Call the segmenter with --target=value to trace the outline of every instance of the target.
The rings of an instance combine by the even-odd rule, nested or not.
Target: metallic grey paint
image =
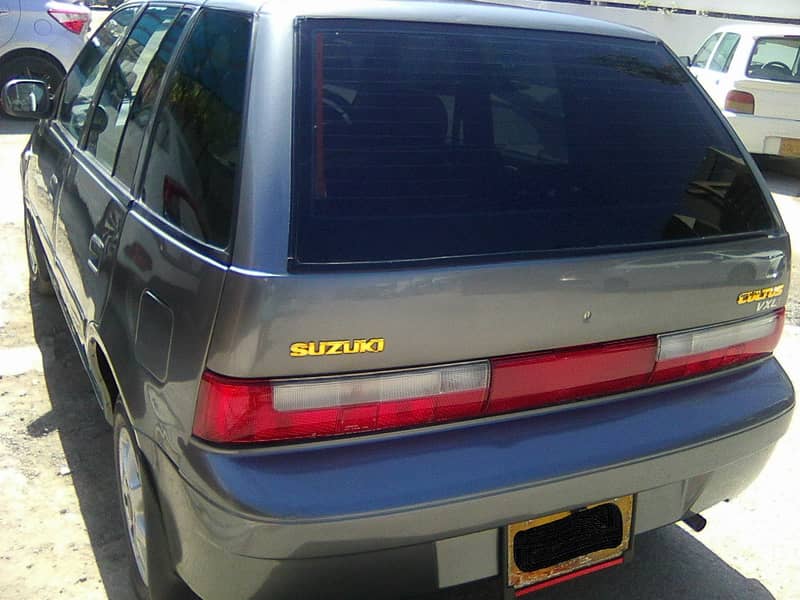
[[[673,331],[754,316],[756,305],[737,305],[736,296],[744,290],[787,282],[788,236],[649,251],[496,264],[370,272],[345,272],[274,276],[245,275],[232,270],[227,279],[207,366],[222,374],[246,377],[304,375],[424,365],[520,353]],[[289,344],[299,341],[352,339],[384,336],[387,345],[384,353],[291,358]],[[587,310],[593,314],[588,323],[583,317]],[[742,266],[748,267],[744,279],[740,275]]]

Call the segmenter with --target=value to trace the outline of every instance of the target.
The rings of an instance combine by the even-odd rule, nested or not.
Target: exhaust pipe
[[[700,532],[707,526],[707,521],[702,515],[694,513],[689,513],[682,521],[695,532]]]

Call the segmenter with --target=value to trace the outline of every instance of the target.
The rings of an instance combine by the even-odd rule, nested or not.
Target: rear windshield
[[[372,263],[464,257],[515,257],[534,253],[620,247],[748,233],[775,227],[759,188],[732,139],[682,67],[659,44],[575,34],[491,28],[367,22],[310,20],[302,23],[295,133],[293,236],[292,260],[301,263]]]
[[[761,38],[757,40],[747,71],[748,77],[778,81],[800,82],[800,36],[793,37]]]

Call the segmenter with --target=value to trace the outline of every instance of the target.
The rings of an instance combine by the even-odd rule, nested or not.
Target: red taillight
[[[731,324],[660,336],[658,359],[650,381],[655,384],[691,377],[703,373],[721,369],[769,355],[776,347],[782,332],[785,316],[785,308],[762,317]]]
[[[731,90],[727,95],[725,101],[725,110],[736,113],[745,114],[754,114],[755,104],[755,99],[753,95],[749,93],[736,90]]]
[[[526,409],[589,397],[609,394],[646,385],[653,369],[657,350],[657,341],[655,337],[538,353],[525,356],[496,359],[492,360],[492,380],[488,411],[492,414]]]
[[[371,374],[279,380],[254,380],[229,378],[207,372],[202,376],[192,433],[197,437],[217,443],[244,443],[318,438],[412,427],[531,409],[627,391],[690,377],[768,356],[778,343],[786,312],[782,309],[767,315],[738,322],[663,335],[446,366]]]
[[[445,367],[341,377],[265,381],[229,379],[209,372],[204,373],[201,383],[193,430],[196,436],[215,442],[243,442],[315,438],[430,424],[478,416],[484,407],[488,387],[489,365],[487,360]]]
[[[82,12],[76,12],[68,9],[56,8],[51,8],[47,10],[49,15],[61,25],[70,31],[76,34],[81,34],[88,26],[90,18],[89,14]]]

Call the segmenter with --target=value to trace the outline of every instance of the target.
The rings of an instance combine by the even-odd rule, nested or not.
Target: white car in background
[[[67,1],[29,0],[0,0],[0,90],[10,79],[31,78],[45,81],[52,95],[85,42],[90,25],[91,13],[85,6]]]
[[[716,30],[704,43],[691,61],[690,69],[723,112],[750,152],[800,158],[800,26],[749,24],[728,26]]]

